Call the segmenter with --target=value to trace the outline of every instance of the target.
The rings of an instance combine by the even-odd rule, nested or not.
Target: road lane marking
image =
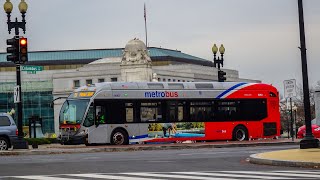
[[[100,159],[100,157],[86,157],[81,159],[88,160],[93,160]]]
[[[281,176],[296,177],[299,175],[294,171],[289,172],[291,173],[285,173],[269,172],[264,172],[248,171],[222,171],[220,172],[230,173],[234,173],[247,174],[264,175],[270,175]],[[319,174],[317,175],[303,174],[303,177],[306,178],[306,177],[311,178],[318,178],[320,177]]]
[[[40,180],[45,180],[43,179],[48,180],[78,180],[80,179],[66,178],[53,177],[45,176],[12,176],[10,177],[17,178],[25,179]]]
[[[147,178],[139,177],[134,177],[122,176],[116,175],[96,174],[69,174],[66,176],[74,176],[79,177],[94,178],[105,179],[122,180],[160,180],[158,179]]]
[[[305,170],[296,171],[292,170],[292,171],[281,170],[279,171],[217,171],[190,171],[180,172],[139,172],[117,173],[98,173],[76,174],[58,174],[50,175],[10,176],[0,176],[0,180],[2,178],[31,179],[36,180],[68,180],[91,179],[103,179],[126,180],[147,180],[180,179],[208,180],[225,180],[248,179],[300,179],[319,179],[320,175],[320,171],[303,171]],[[73,179],[78,178],[80,179]]]
[[[222,173],[218,172],[211,172],[207,173],[201,172],[174,172],[172,173],[179,174],[192,175],[209,176],[216,176],[227,177],[244,178],[249,178],[266,179],[293,179],[291,178],[283,178],[267,176],[262,176],[264,177],[260,176],[250,175],[228,174],[222,174],[223,172]]]
[[[188,179],[192,179],[209,180],[234,180],[236,179],[224,178],[209,177],[199,176],[191,176],[181,175],[165,174],[147,173],[122,173],[120,174],[131,175],[141,176],[150,177],[158,177],[173,178]]]
[[[320,178],[320,171],[294,171],[295,174],[300,174],[298,175],[304,176],[304,174],[318,174]],[[273,171],[271,172],[282,173],[294,173],[291,171]]]

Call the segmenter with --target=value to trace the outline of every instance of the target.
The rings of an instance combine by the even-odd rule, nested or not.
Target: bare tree
[[[297,97],[292,98],[293,105],[294,104],[297,108],[297,110],[293,112],[293,118],[297,118],[295,120],[296,126],[297,128],[305,124],[304,111],[303,91],[302,86],[300,83],[297,87]],[[290,127],[291,119],[290,108],[289,110],[286,106],[286,104],[282,103],[282,108],[280,109],[281,123],[282,129],[286,131]],[[315,117],[315,108],[314,93],[314,89],[319,87],[320,89],[320,81],[318,81],[318,84],[314,87],[310,88],[310,92],[309,90],[310,96],[311,116],[313,120]]]

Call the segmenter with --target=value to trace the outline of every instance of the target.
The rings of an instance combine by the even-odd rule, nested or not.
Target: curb
[[[272,159],[266,159],[258,157],[260,155],[258,154],[263,154],[261,153],[257,154],[250,155],[249,162],[253,164],[265,165],[278,166],[295,167],[307,168],[311,168],[320,169],[320,163],[315,162],[311,162],[293,161],[278,160]]]
[[[29,149],[31,150],[22,150],[4,151],[0,151],[0,156],[4,156],[27,155],[41,155],[62,154],[85,153],[108,152],[126,152],[130,151],[163,150],[168,150],[191,149],[214,148],[223,148],[242,147],[265,146],[271,146],[292,145],[296,145],[300,142],[253,142],[255,143],[233,144],[185,144],[181,145],[181,144],[166,145],[160,144],[162,145],[154,145],[150,146],[146,145],[138,146],[130,145],[122,147],[114,147],[110,146],[106,147],[86,148],[88,147],[82,148],[67,148],[69,149],[63,148],[51,148],[39,150]]]

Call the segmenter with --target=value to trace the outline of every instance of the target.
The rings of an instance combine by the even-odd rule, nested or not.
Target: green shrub
[[[25,138],[25,139],[28,143],[29,145],[36,144],[40,145],[45,144],[57,143],[59,141],[55,138]]]

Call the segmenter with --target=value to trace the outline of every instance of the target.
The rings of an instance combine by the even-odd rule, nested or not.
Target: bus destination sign
[[[94,94],[94,92],[90,91],[86,92],[77,92],[73,94],[73,98],[79,98],[88,97],[92,97]]]

